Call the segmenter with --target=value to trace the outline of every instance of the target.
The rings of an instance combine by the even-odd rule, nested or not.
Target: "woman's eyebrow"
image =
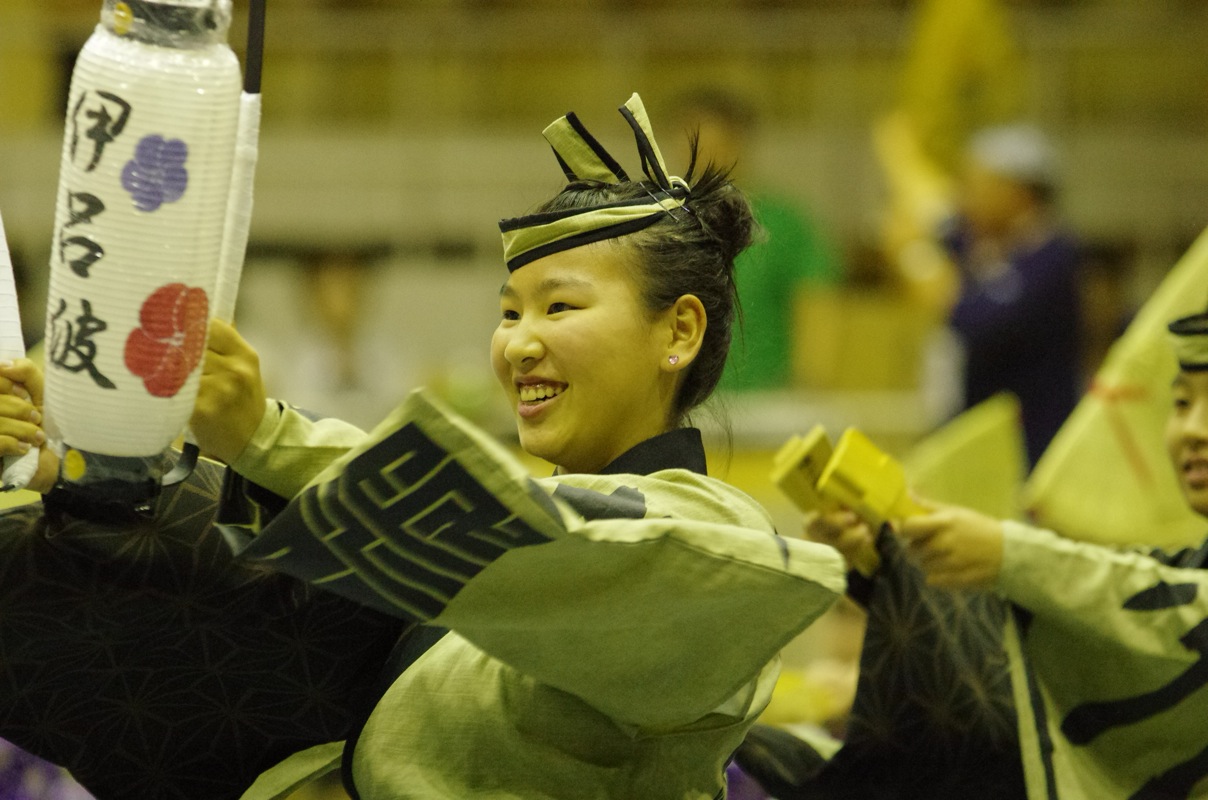
[[[594,284],[587,280],[573,277],[551,277],[543,280],[535,287],[534,294],[541,295],[560,289],[589,289],[594,288]],[[500,288],[500,297],[515,297],[519,293],[506,281]]]
[[[593,287],[592,283],[584,279],[572,277],[553,277],[544,279],[537,287],[537,293],[544,294],[559,289],[589,289]]]

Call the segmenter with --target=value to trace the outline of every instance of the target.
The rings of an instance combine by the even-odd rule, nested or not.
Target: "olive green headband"
[[[689,187],[683,179],[667,175],[665,163],[655,141],[647,114],[639,95],[635,93],[619,110],[634,132],[644,174],[657,186],[647,198],[614,202],[591,207],[535,214],[503,220],[498,224],[502,233],[505,261],[510,272],[542,257],[593,242],[617,237],[640,230],[654,223],[662,216],[684,206],[689,194]],[[630,178],[616,161],[584,127],[572,111],[552,123],[543,131],[568,181],[588,180],[609,183],[629,182]]]
[[[1168,329],[1171,335],[1171,340],[1181,369],[1188,371],[1208,371],[1208,311],[1181,318],[1169,324]]]

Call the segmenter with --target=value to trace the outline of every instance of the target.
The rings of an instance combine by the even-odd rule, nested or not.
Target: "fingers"
[[[49,448],[41,446],[46,443],[46,435],[41,427],[42,419],[41,411],[43,383],[41,369],[28,358],[0,361],[0,456],[22,456],[32,448],[40,448],[37,467],[28,487],[36,491],[47,491],[54,486],[58,474],[58,457]]]
[[[834,546],[836,542],[842,538],[845,532],[861,523],[859,517],[847,510],[842,510],[831,512],[811,512],[805,515],[803,522],[803,531],[806,538],[822,543]]]
[[[0,377],[0,394],[11,395],[16,397],[28,403],[33,404],[33,398],[31,394],[22,383],[12,381],[8,379]]]
[[[945,511],[936,511],[930,514],[916,515],[903,519],[896,529],[899,536],[905,543],[907,551],[919,566],[930,575],[934,571],[946,569],[959,550],[958,537],[954,531],[952,515]]]
[[[42,406],[44,381],[42,369],[28,358],[20,358],[10,361],[0,361],[0,392],[7,394],[14,393],[38,406]]]
[[[0,425],[0,455],[7,456],[23,455],[33,447],[39,447],[46,442],[46,435],[40,428],[34,425],[18,423],[5,420]]]
[[[220,411],[229,405],[236,405],[244,398],[264,394],[258,353],[226,323],[216,319],[211,327],[212,333],[203,361],[196,410],[202,414]]]
[[[904,518],[896,524],[895,529],[899,536],[909,544],[924,545],[951,522],[948,515],[941,511],[937,511],[929,514],[912,515]]]
[[[265,412],[265,391],[257,352],[229,323],[213,319],[190,426],[199,444],[207,455],[230,463],[243,449],[254,434]]]
[[[834,546],[847,556],[849,561],[854,561],[857,552],[873,544],[874,538],[870,527],[862,522],[843,531],[837,540]]]
[[[1003,529],[1001,521],[969,509],[949,505],[929,514],[913,516],[903,521],[899,533],[906,544],[908,554],[926,574],[928,584],[945,588],[986,588],[992,586],[998,578],[1003,559]]]
[[[833,547],[843,555],[849,567],[867,563],[869,557],[867,553],[874,543],[874,536],[870,526],[852,511],[844,509],[839,511],[807,514],[803,524],[805,538]]]
[[[217,318],[213,318],[209,325],[207,341],[207,356],[210,352],[220,355],[237,355],[245,353],[251,349],[250,345],[239,334],[232,324]]]
[[[35,447],[41,446],[47,439],[41,428],[42,416],[40,407],[42,391],[41,370],[29,359],[18,359],[13,361],[0,362],[0,455],[20,455]]]
[[[49,447],[43,447],[39,452],[39,457],[37,469],[27,488],[38,493],[45,493],[50,491],[57,482],[59,475],[59,456]]]
[[[895,522],[894,529],[904,539],[908,541],[925,542],[938,532],[953,525],[960,510],[957,506],[946,505],[917,495],[911,492],[911,500],[921,513],[913,513],[903,517]]]
[[[953,555],[953,550],[950,539],[938,531],[928,536],[907,540],[907,552],[924,572],[929,574],[949,568]]]
[[[248,399],[263,397],[264,391],[259,369],[259,362],[253,350],[250,356],[225,355],[212,352],[207,352],[200,377],[198,393],[195,403],[195,410],[199,413],[226,413],[230,407],[250,402],[258,406],[261,401]]]
[[[235,389],[243,388],[260,383],[260,364],[258,352],[228,324],[219,320],[214,320],[211,325],[211,331],[203,361],[201,374],[204,381],[207,376],[216,376],[233,384]],[[217,386],[212,380],[211,387]]]

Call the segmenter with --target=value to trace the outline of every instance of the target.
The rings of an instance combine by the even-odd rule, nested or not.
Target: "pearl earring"
[[[679,355],[671,355],[668,360],[671,365],[676,365],[679,360]]]

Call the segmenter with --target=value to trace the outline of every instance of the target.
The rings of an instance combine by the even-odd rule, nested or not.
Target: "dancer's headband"
[[[690,193],[687,183],[679,177],[668,176],[665,163],[655,141],[646,111],[637,93],[618,109],[634,131],[643,172],[655,186],[646,198],[624,200],[590,207],[535,214],[502,220],[499,224],[502,234],[505,259],[509,272],[545,256],[594,242],[629,234],[651,225],[664,215],[684,207]],[[543,130],[568,181],[589,180],[612,184],[631,181],[621,166],[584,127],[572,111]]]
[[[1180,369],[1187,371],[1208,371],[1208,312],[1202,312],[1175,320],[1169,324],[1168,328]]]

